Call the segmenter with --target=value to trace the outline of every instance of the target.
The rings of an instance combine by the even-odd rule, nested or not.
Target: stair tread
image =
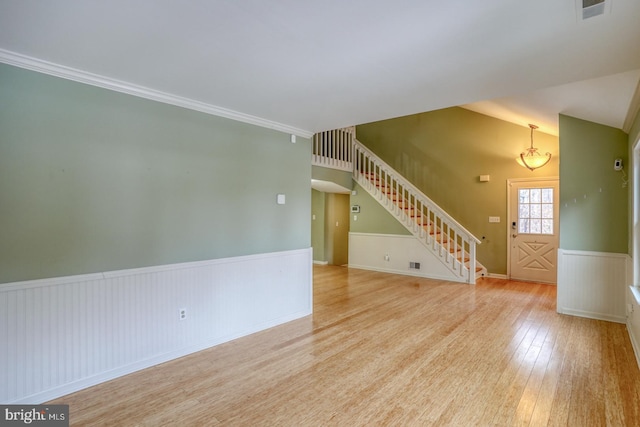
[[[425,212],[422,210],[423,206],[419,203],[420,209],[416,208],[412,201],[418,201],[410,194],[406,194],[408,190],[387,175],[383,179],[375,172],[366,172],[360,171],[361,175],[374,185],[378,191],[385,195],[397,207],[402,210],[402,214],[406,215],[414,219],[416,225],[429,233],[429,235],[442,247],[448,246],[447,253],[453,255],[457,261],[462,263],[469,269],[470,259],[469,253],[464,250],[462,245],[454,243],[457,238],[452,240],[448,233],[441,230],[431,219],[432,218],[442,225],[448,230],[448,228],[441,218],[434,215],[433,211],[427,207]],[[475,274],[482,273],[485,269],[480,263],[476,261]],[[396,211],[397,215],[401,213]]]

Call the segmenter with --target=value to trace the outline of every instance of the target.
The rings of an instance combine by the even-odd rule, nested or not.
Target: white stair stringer
[[[408,230],[456,276],[465,283],[475,284],[476,279],[487,274],[487,269],[476,260],[476,245],[482,243],[412,184],[358,141],[353,139],[353,179],[374,198]]]

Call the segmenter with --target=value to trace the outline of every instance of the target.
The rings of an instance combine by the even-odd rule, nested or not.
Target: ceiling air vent
[[[582,10],[581,12],[583,20],[597,16],[605,14],[605,4],[608,3],[604,0],[581,0],[582,6]]]

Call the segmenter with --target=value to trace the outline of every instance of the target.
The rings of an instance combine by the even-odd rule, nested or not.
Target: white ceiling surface
[[[618,128],[623,129],[628,111],[640,79],[640,70],[633,70],[627,72],[534,91],[523,95],[507,97],[467,104],[461,107],[514,123],[520,124],[531,123],[539,126],[539,131],[558,136],[558,114],[563,114]]]
[[[316,190],[321,192],[330,193],[350,194],[351,190],[335,183],[330,181],[311,179],[311,187]]]
[[[527,2],[508,0],[475,1],[471,0],[277,0],[197,0],[165,2],[154,0],[0,0],[0,53],[25,56],[257,117],[309,133],[459,105],[489,114],[502,114],[523,125],[537,120],[546,132],[557,133],[557,112],[561,112],[616,127],[623,123],[640,75],[640,0],[611,0],[610,13],[583,21],[579,19],[575,0],[539,0]]]

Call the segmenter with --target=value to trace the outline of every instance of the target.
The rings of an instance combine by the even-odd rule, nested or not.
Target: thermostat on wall
[[[614,160],[614,170],[618,171],[623,169],[622,159],[619,158]]]
[[[359,213],[360,211],[360,206],[358,205],[355,205],[351,206],[351,212],[354,213]]]

